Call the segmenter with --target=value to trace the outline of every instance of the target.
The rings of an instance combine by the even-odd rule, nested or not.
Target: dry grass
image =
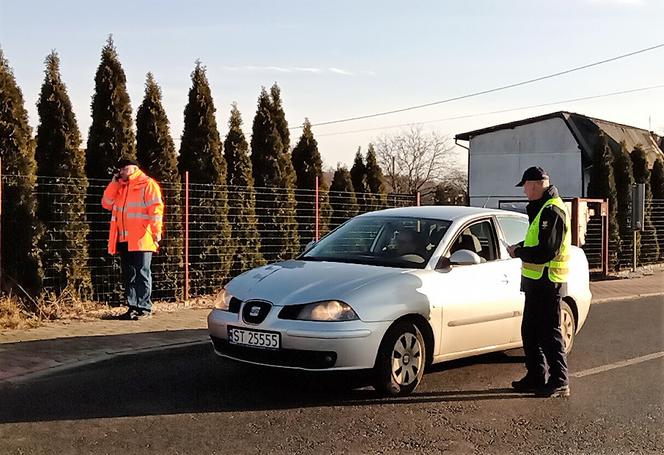
[[[6,330],[34,328],[47,321],[62,320],[93,320],[103,318],[114,314],[114,309],[107,305],[88,301],[81,301],[72,290],[66,289],[59,295],[52,293],[42,295],[36,299],[32,299],[25,296],[21,298],[14,294],[0,296],[0,329]]]
[[[15,295],[0,295],[0,330],[6,330],[25,329],[37,327],[49,321],[77,320],[82,321],[88,321],[111,318],[125,312],[127,306],[113,307],[105,303],[80,300],[75,292],[65,289],[59,296],[54,293],[47,293],[36,299],[20,298]],[[166,312],[173,312],[190,308],[213,308],[213,297],[198,297],[185,302],[154,302],[153,307],[153,313]]]
[[[27,311],[26,310],[21,300],[12,294],[0,296],[0,329],[25,329],[35,327],[39,325],[39,320],[35,315]]]

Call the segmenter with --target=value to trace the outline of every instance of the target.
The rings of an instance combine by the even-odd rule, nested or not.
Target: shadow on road
[[[509,389],[468,390],[431,392],[417,392],[409,397],[381,398],[368,386],[370,382],[369,371],[362,374],[336,373],[311,373],[287,371],[243,365],[214,356],[210,346],[206,344],[152,353],[123,357],[37,379],[18,385],[0,387],[0,423],[25,422],[194,413],[231,412],[283,409],[322,406],[354,406],[510,399],[526,397]],[[495,353],[433,366],[431,372],[441,372],[480,363],[505,363],[522,362],[522,357],[501,353]]]

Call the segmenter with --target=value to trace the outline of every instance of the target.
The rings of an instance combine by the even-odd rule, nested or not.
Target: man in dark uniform
[[[567,281],[570,244],[571,246],[570,219],[565,204],[559,196],[557,187],[550,185],[548,173],[540,167],[530,167],[524,173],[522,179],[516,186],[523,187],[529,202],[527,209],[530,225],[524,241],[507,248],[511,257],[519,257],[522,261],[522,289],[525,294],[525,305],[521,329],[527,373],[522,379],[512,382],[512,387],[519,392],[535,392],[537,396],[547,397],[570,396],[566,357],[560,324],[561,300],[561,288]],[[548,366],[548,381],[545,380]]]

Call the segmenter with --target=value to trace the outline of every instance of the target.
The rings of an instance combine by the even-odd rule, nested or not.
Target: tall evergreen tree
[[[60,59],[54,50],[45,60],[45,76],[37,106],[40,122],[37,131],[36,157],[38,178],[38,216],[45,230],[41,243],[42,261],[45,273],[45,287],[58,293],[67,288],[81,298],[88,298],[92,296],[91,278],[88,266],[88,252],[87,237],[89,230],[85,217],[85,200],[88,184],[85,172],[85,158],[81,143],[80,133],[69,96],[60,74]]]
[[[157,285],[152,293],[154,298],[168,300],[182,298],[183,282],[182,278],[183,256],[183,226],[181,192],[181,185],[174,145],[170,132],[169,121],[162,104],[162,91],[151,73],[147,73],[144,98],[137,111],[136,128],[136,140],[137,158],[144,172],[159,182],[165,206],[164,227],[158,254],[153,256],[153,274]]]
[[[214,104],[205,69],[197,60],[195,68],[191,75],[192,83],[184,113],[184,129],[182,137],[179,158],[179,169],[182,176],[188,171],[191,185],[190,190],[190,274],[192,287],[199,293],[206,294],[217,291],[229,276],[235,245],[231,237],[231,229],[228,220],[228,199],[226,181],[226,165],[222,153],[222,145],[216,122]]]
[[[268,262],[293,258],[299,251],[299,242],[297,229],[294,188],[294,173],[289,155],[284,150],[282,141],[272,116],[272,102],[264,87],[259,95],[257,110],[252,127],[251,150],[251,157],[254,182],[257,192],[257,210],[261,240],[261,251]]]
[[[640,264],[649,264],[657,261],[659,257],[659,248],[656,230],[652,220],[652,193],[650,185],[650,171],[648,167],[647,155],[643,148],[638,144],[632,152],[631,155],[635,183],[641,183],[645,184],[645,200],[644,227],[639,236],[639,246],[638,255]]]
[[[305,119],[303,126],[303,131],[292,153],[292,161],[297,180],[297,191],[296,195],[297,205],[297,220],[299,228],[299,235],[302,248],[315,237],[315,184],[317,176],[319,183],[319,235],[328,231],[328,225],[329,220],[321,215],[330,211],[329,207],[328,192],[324,191],[322,163],[316,139],[314,138],[309,120]]]
[[[651,189],[653,196],[653,212],[657,210],[658,215],[661,219],[664,209],[664,160],[658,157],[654,162],[651,174]],[[659,247],[659,261],[664,263],[664,233],[659,228],[657,231],[657,236]],[[655,214],[651,216],[655,219]],[[657,203],[657,209],[654,208]]]
[[[651,190],[653,195],[653,199],[664,200],[664,160],[658,157],[654,162],[651,174]]]
[[[33,190],[36,180],[35,146],[25,107],[22,93],[16,82],[13,72],[0,48],[0,158],[2,162],[2,183],[1,253],[2,280],[11,287],[18,284],[34,295],[41,289],[43,275],[40,257],[39,244],[43,229],[36,216],[36,198]]]
[[[633,232],[629,225],[632,186],[634,182],[631,157],[624,141],[620,145],[620,149],[615,155],[613,163],[614,175],[617,197],[617,217],[619,228],[619,232],[621,239],[621,245],[619,259],[621,263],[630,263],[632,256],[631,252],[633,247]]]
[[[281,140],[282,148],[283,152],[281,160],[282,173],[287,177],[290,186],[294,190],[296,186],[296,174],[292,164],[290,144],[290,133],[288,128],[288,124],[283,107],[283,101],[281,97],[281,90],[275,82],[270,89],[270,115],[273,121],[276,130]],[[292,209],[295,210],[295,204]]]
[[[368,194],[367,171],[361,151],[359,146],[353,164],[351,168],[350,173],[353,186],[357,200],[359,213],[370,211],[368,207],[370,202],[370,198]]]
[[[288,127],[288,123],[286,119],[281,96],[281,90],[275,82],[270,89],[271,106],[270,113],[275,125],[275,127],[280,137],[284,152],[290,153],[290,133]]]
[[[121,156],[126,155],[135,158],[135,138],[130,100],[126,88],[126,77],[111,36],[110,36],[102,49],[101,58],[95,77],[95,91],[93,95],[91,107],[92,115],[92,123],[89,130],[86,153],[86,174],[89,180],[89,186],[86,210],[90,231],[88,241],[93,288],[98,299],[109,297],[101,293],[103,289],[109,289],[109,271],[118,264],[113,258],[107,255],[107,244],[109,224],[109,216],[100,206],[102,195],[117,162]],[[120,299],[120,280],[110,280],[113,298]]]
[[[368,211],[380,209],[387,206],[387,191],[385,186],[383,173],[377,161],[376,153],[373,144],[369,144],[366,159],[366,180],[368,192],[370,193],[367,203],[367,209]]]
[[[345,166],[338,166],[335,172],[330,189],[330,203],[332,207],[331,228],[334,229],[349,219],[358,214],[358,207],[357,200],[355,196],[354,190],[350,173]]]
[[[230,196],[229,205],[229,221],[232,228],[232,237],[237,240],[237,246],[233,259],[231,273],[235,275],[257,266],[264,265],[265,261],[260,251],[260,237],[258,231],[258,221],[255,208],[256,200],[251,162],[248,151],[248,144],[243,133],[241,115],[235,103],[233,103],[229,123],[229,130],[224,143],[224,155],[228,170],[227,181]]]
[[[606,136],[601,132],[599,139],[593,155],[593,164],[588,189],[588,193],[589,197],[607,199],[609,206],[609,267],[615,267],[617,263],[620,244],[617,215],[617,198],[615,180],[613,172],[613,166],[614,158],[611,150],[607,143]]]
[[[320,179],[319,200],[319,239],[330,231],[331,227],[332,209],[330,202],[330,189],[328,183]]]

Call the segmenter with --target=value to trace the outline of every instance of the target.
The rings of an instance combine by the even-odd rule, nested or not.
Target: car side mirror
[[[437,270],[445,270],[449,269],[451,265],[450,260],[450,259],[444,256],[439,259],[439,260],[435,268]]]
[[[453,253],[449,259],[450,263],[453,265],[472,265],[481,263],[481,259],[479,255],[469,250],[462,249]]]

